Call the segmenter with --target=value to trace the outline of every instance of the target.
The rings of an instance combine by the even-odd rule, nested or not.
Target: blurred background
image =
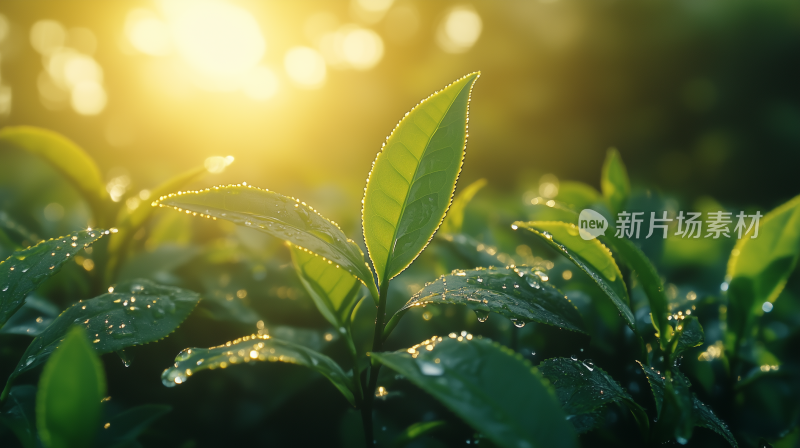
[[[236,160],[219,182],[243,181],[304,198],[313,190],[336,188],[335,205],[313,204],[343,221],[358,215],[364,181],[380,145],[401,116],[425,96],[467,73],[481,69],[483,75],[473,95],[469,148],[462,179],[488,178],[490,188],[507,189],[539,180],[544,173],[598,185],[600,164],[608,146],[619,147],[635,184],[659,187],[692,199],[706,194],[728,203],[761,203],[767,195],[770,207],[799,192],[795,176],[800,157],[800,6],[794,0],[744,1],[577,1],[437,2],[377,0],[272,2],[199,0],[97,2],[68,1],[6,2],[0,7],[0,125],[29,124],[53,129],[75,140],[97,160],[109,182],[116,178],[117,194],[140,185],[153,185],[215,156],[233,156]]]

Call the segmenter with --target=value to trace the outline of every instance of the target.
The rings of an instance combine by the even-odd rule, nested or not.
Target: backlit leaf
[[[372,357],[387,367],[401,374],[411,382],[437,399],[476,430],[501,447],[578,447],[577,436],[547,382],[531,364],[509,349],[486,339],[474,338],[470,335],[458,341],[453,333],[451,337],[435,337],[409,349],[396,352],[372,353]]]
[[[216,347],[206,348],[189,348],[182,351],[175,359],[174,365],[163,372],[162,383],[169,388],[186,382],[190,376],[202,370],[219,368],[223,369],[233,365],[262,361],[290,363],[307,367],[325,376],[344,396],[351,404],[356,405],[351,387],[352,381],[337,363],[326,355],[297,344],[265,335],[252,334]]]
[[[677,344],[674,351],[675,355],[679,355],[689,349],[695,347],[702,345],[704,341],[704,331],[698,320],[695,316],[687,316],[681,321],[679,325],[681,329],[677,333]]]
[[[42,283],[54,274],[58,272],[63,264],[71,260],[74,255],[83,248],[87,247],[110,232],[106,230],[97,229],[79,231],[66,236],[52,239],[20,251],[15,252],[8,258],[0,263],[0,328],[4,325],[8,320],[22,305],[28,294],[33,291]]]
[[[467,137],[468,108],[472,87],[480,74],[476,72],[465,76],[427,98],[406,114],[389,136],[374,163],[368,181],[363,202],[363,225],[365,241],[380,284],[402,272],[424,249],[441,223],[451,202],[464,157]]]
[[[636,331],[633,315],[629,305],[629,299],[626,287],[620,271],[609,249],[596,239],[584,240],[579,236],[579,230],[574,224],[561,222],[539,221],[532,222],[515,222],[511,228],[522,228],[528,230],[565,256],[588,275],[612,301],[629,327]]]
[[[466,206],[470,203],[473,198],[487,183],[487,179],[480,179],[472,183],[462,190],[455,196],[444,220],[439,230],[440,234],[444,233],[457,234],[462,232],[464,217]]]
[[[100,427],[101,409],[101,401],[106,393],[105,375],[98,356],[83,330],[76,326],[68,332],[45,366],[40,379],[36,401],[36,419],[39,436],[44,445],[51,448],[77,448],[91,446]]]
[[[625,166],[619,153],[614,147],[608,150],[602,169],[601,178],[601,190],[613,213],[621,212],[630,194],[630,185],[629,180]]]
[[[378,294],[372,273],[365,261],[363,253],[356,243],[345,236],[338,226],[320,215],[311,207],[297,200],[270,191],[242,185],[243,186],[222,186],[196,191],[171,194],[153,202],[154,206],[168,206],[189,214],[216,219],[223,219],[264,232],[318,254],[326,260],[330,260],[365,284],[377,301]]]

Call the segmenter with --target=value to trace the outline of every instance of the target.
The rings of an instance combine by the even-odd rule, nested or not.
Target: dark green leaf
[[[48,328],[31,342],[9,379],[9,383],[18,375],[44,362],[63,340],[71,325],[82,325],[92,340],[91,347],[99,354],[114,352],[130,346],[145,344],[163,339],[176,329],[189,315],[200,299],[196,293],[178,288],[157,285],[147,280],[140,279],[123,283],[114,288],[114,292],[76,303],[62,312]]]
[[[36,419],[39,436],[44,445],[51,448],[78,448],[91,446],[100,427],[101,409],[101,401],[106,393],[105,375],[99,358],[81,327],[73,327],[65,336],[60,345],[50,358],[44,368],[40,379],[36,402]]]
[[[35,403],[36,397],[36,387],[29,385],[24,385],[11,388],[6,401],[0,409],[0,421],[13,431],[22,445],[26,448],[35,448],[37,444],[36,427]]]
[[[33,291],[48,278],[59,271],[62,265],[70,260],[80,250],[90,245],[103,236],[109,233],[109,230],[82,230],[69,235],[42,242],[32,247],[14,253],[4,261],[0,263],[0,328],[4,325],[8,320],[22,305],[28,294]]]
[[[437,420],[435,421],[414,423],[404,430],[400,435],[396,437],[392,444],[395,447],[399,448],[404,447],[414,440],[420,437],[428,434],[445,425],[447,423],[443,420]]]
[[[669,305],[660,276],[653,265],[642,251],[626,238],[618,238],[611,236],[599,236],[600,240],[616,252],[622,259],[626,261],[630,268],[636,272],[648,299],[654,323],[659,334],[662,347],[666,347],[672,335],[672,331],[667,319],[669,312]]]
[[[360,289],[361,285],[355,277],[345,270],[318,255],[297,246],[291,245],[290,249],[294,265],[301,282],[319,310],[326,319],[337,328],[349,323],[349,317]]]
[[[466,271],[458,270],[427,285],[410,299],[397,313],[401,313],[416,306],[459,304],[466,305],[475,311],[480,321],[484,321],[490,312],[502,315],[512,320],[518,328],[529,322],[537,322],[584,333],[582,320],[574,305],[560,292],[547,282],[548,278],[544,272],[523,266],[515,267],[479,269]]]
[[[363,253],[355,242],[347,238],[338,226],[320,215],[311,207],[297,200],[267,190],[263,190],[249,186],[231,186],[211,187],[201,191],[185,192],[161,197],[153,205],[172,207],[179,211],[214,219],[224,219],[234,223],[259,230],[302,247],[331,261],[362,281],[377,300],[378,294],[372,273],[365,261]]]
[[[363,225],[365,241],[380,284],[402,272],[424,249],[441,223],[451,202],[464,157],[467,137],[468,108],[473,84],[481,74],[476,72],[465,76],[427,98],[406,114],[389,136],[381,151],[377,156],[368,180],[363,201]]]
[[[447,214],[439,230],[439,234],[458,234],[462,232],[464,217],[466,206],[470,203],[473,198],[487,183],[487,179],[479,179],[469,185],[458,193],[454,198],[447,212]]]
[[[503,447],[578,447],[576,432],[564,414],[553,392],[535,368],[509,349],[485,339],[473,338],[469,335],[461,340],[435,337],[409,349],[391,353],[372,353],[372,358],[403,375],[411,382],[436,398],[457,415],[496,444]]]
[[[353,393],[350,387],[352,382],[345,372],[328,356],[292,342],[282,340],[266,335],[257,335],[253,334],[216,347],[206,348],[189,348],[182,351],[175,359],[174,365],[163,372],[161,381],[167,388],[184,383],[192,375],[202,370],[219,368],[223,369],[232,365],[261,361],[290,363],[307,367],[318,372],[327,378],[345,397],[351,404],[355,405]]]
[[[677,345],[674,351],[675,355],[679,355],[689,349],[695,347],[702,345],[704,341],[704,331],[698,320],[695,316],[687,316],[679,324],[680,329],[677,333]]]
[[[628,393],[607,373],[595,365],[589,360],[581,361],[576,359],[562,358],[554,358],[543,361],[538,367],[540,372],[554,387],[558,398],[568,418],[580,433],[593,429],[593,424],[601,422],[598,417],[602,417],[602,413],[597,412],[602,408],[611,403],[621,402],[630,408],[637,417],[646,419],[646,415],[641,407],[635,403]]]
[[[0,129],[0,145],[6,145],[23,150],[41,157],[54,166],[69,181],[75,185],[92,207],[95,213],[98,214],[100,201],[107,197],[105,186],[98,168],[93,159],[75,143],[62,135],[52,131],[30,126],[11,126]]]
[[[25,300],[23,305],[8,321],[0,330],[0,334],[16,334],[34,336],[41,334],[53,321],[60,314],[60,309],[48,301],[31,294]]]
[[[515,222],[511,227],[515,229],[520,228],[528,230],[571,260],[577,266],[586,273],[612,301],[629,327],[636,331],[633,314],[629,306],[629,299],[626,287],[620,271],[609,249],[601,243],[595,239],[585,240],[579,236],[579,230],[574,224],[559,222],[547,222],[536,221],[532,222]]]
[[[172,408],[166,405],[149,404],[136,407],[117,414],[110,418],[105,422],[108,426],[101,430],[98,439],[96,446],[106,448],[120,448],[129,446],[145,430],[157,419],[170,412]]]
[[[630,194],[630,184],[625,166],[619,153],[615,148],[610,148],[608,152],[602,168],[601,181],[601,190],[612,212],[615,213],[621,212]]]

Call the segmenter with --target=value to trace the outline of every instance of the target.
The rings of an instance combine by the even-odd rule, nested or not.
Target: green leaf
[[[445,241],[459,257],[463,258],[466,263],[470,266],[477,266],[486,267],[506,264],[499,259],[496,248],[484,244],[465,234],[450,234],[438,233],[440,237],[438,241]]]
[[[355,277],[345,270],[338,267],[328,260],[323,260],[320,256],[298,246],[291,245],[290,249],[294,265],[301,282],[319,310],[328,321],[337,328],[349,323],[349,317],[360,289],[361,285]]]
[[[597,202],[600,198],[600,193],[593,187],[582,182],[570,181],[559,182],[558,193],[556,197],[559,202],[573,210],[580,210],[589,206]]]
[[[613,214],[622,211],[630,194],[630,185],[629,180],[625,166],[619,153],[615,148],[610,148],[607,153],[602,169],[601,180],[601,190]]]
[[[670,340],[672,333],[667,317],[669,313],[669,302],[666,296],[661,278],[653,265],[643,252],[628,239],[608,236],[600,236],[599,240],[615,251],[622,259],[626,261],[630,268],[636,272],[648,299],[655,326],[659,334],[661,345],[663,349]]]
[[[0,334],[13,334],[26,335],[34,337],[40,334],[50,325],[60,312],[60,309],[50,302],[32,294],[27,296],[22,307],[12,316],[0,330]]]
[[[186,382],[190,376],[200,371],[208,369],[225,368],[232,365],[261,361],[290,363],[307,367],[325,376],[354,407],[355,403],[353,392],[350,388],[352,381],[339,365],[326,355],[297,344],[265,335],[252,334],[219,346],[206,349],[200,348],[188,348],[179,353],[173,366],[165,370],[162,375],[162,383],[169,388]]]
[[[673,371],[674,378],[670,380],[670,385],[674,390],[671,398],[681,400],[681,395],[691,396],[691,404],[684,407],[688,409],[694,425],[710,429],[725,438],[730,445],[736,448],[738,444],[725,423],[717,417],[709,407],[703,403],[692,393],[688,391],[689,381],[679,372]],[[662,412],[666,412],[665,395],[668,391],[667,378],[666,374],[652,367],[646,367],[639,362],[649,382],[656,406],[657,412],[657,417],[661,418]]]
[[[595,424],[600,422],[595,418],[598,414],[598,410],[610,404],[619,402],[624,404],[631,409],[637,419],[647,421],[647,416],[643,409],[633,401],[632,397],[606,372],[593,364],[590,360],[581,361],[576,359],[562,358],[551,358],[543,361],[538,367],[541,374],[548,379],[555,389],[556,395],[561,403],[568,419],[575,425],[580,434],[595,428]]]
[[[702,345],[704,341],[704,332],[702,327],[698,320],[695,316],[688,316],[683,319],[679,325],[681,329],[677,333],[677,345],[674,351],[675,356],[679,355],[689,349],[695,347]]]
[[[0,145],[6,145],[23,150],[41,157],[51,164],[75,186],[88,201],[96,216],[99,216],[99,205],[107,196],[104,183],[99,170],[93,159],[75,143],[62,135],[49,130],[28,126],[11,126],[0,129]]]
[[[737,242],[728,261],[727,274],[730,284],[728,290],[729,311],[728,320],[728,340],[742,338],[749,330],[756,316],[764,314],[761,308],[764,302],[774,302],[783,289],[800,256],[800,196],[798,196],[768,213],[760,220],[757,238],[751,238],[755,231],[755,227],[745,234]],[[735,350],[732,344],[728,344],[731,350]]]
[[[46,364],[40,379],[36,402],[36,419],[39,436],[44,445],[51,448],[78,448],[91,446],[100,427],[101,409],[101,401],[106,393],[105,375],[98,356],[81,328],[73,327],[64,337],[55,351]]]
[[[576,434],[547,383],[530,363],[509,349],[486,339],[474,338],[469,335],[460,341],[452,338],[435,337],[409,349],[391,353],[372,353],[372,358],[401,374],[411,382],[436,398],[454,413],[499,446],[506,447],[578,447]]]
[[[97,229],[79,231],[66,236],[44,241],[34,246],[14,253],[0,264],[0,328],[4,325],[13,314],[22,306],[26,296],[52,275],[58,272],[63,264],[71,260],[74,255],[83,248],[87,247],[110,231]]]
[[[462,190],[455,196],[444,220],[439,230],[440,234],[444,233],[457,234],[462,232],[465,210],[467,205],[471,202],[473,198],[487,183],[487,179],[480,179],[472,183]]]
[[[428,434],[447,424],[444,420],[435,420],[437,421],[423,422],[418,422],[411,425],[407,428],[399,435],[395,439],[392,444],[392,446],[399,448],[407,446],[409,443],[418,438]]]
[[[421,253],[440,225],[450,205],[465,153],[467,137],[468,107],[472,88],[480,73],[476,72],[463,77],[425,99],[404,116],[386,140],[373,165],[365,191],[362,216],[365,241],[380,285],[399,274]]]
[[[547,282],[548,276],[540,271],[523,266],[515,267],[480,269],[466,271],[457,270],[427,285],[410,299],[396,314],[402,313],[413,307],[432,305],[465,305],[475,311],[480,321],[485,321],[490,311],[508,317],[516,326],[521,327],[528,322],[537,322],[555,326],[576,332],[585,333],[581,317],[573,304],[559,291]]]
[[[58,346],[72,325],[82,325],[92,340],[91,347],[99,354],[103,354],[118,351],[131,346],[145,344],[163,339],[176,329],[189,315],[200,299],[196,293],[178,288],[158,285],[146,280],[141,279],[122,283],[115,287],[113,292],[76,303],[62,312],[46,330],[32,341],[8,380],[9,384],[20,374],[33,368],[45,361]]]
[[[7,399],[0,409],[0,421],[13,431],[24,448],[34,448],[37,446],[35,405],[36,395],[36,387],[29,385],[24,385],[20,386],[16,386],[11,389]]]
[[[200,191],[184,192],[164,196],[153,202],[153,205],[172,207],[185,213],[213,219],[224,219],[234,223],[255,229],[292,243],[330,260],[357,278],[368,287],[375,300],[379,297],[372,272],[364,259],[363,252],[353,240],[347,238],[337,225],[318,214],[313,208],[298,200],[247,185],[210,187]]]
[[[97,446],[107,448],[118,448],[127,447],[136,440],[138,436],[150,426],[157,419],[170,412],[172,408],[166,405],[149,404],[136,407],[117,414],[107,420],[106,423],[108,426],[101,430],[98,439]]]
[[[515,229],[520,228],[528,230],[571,260],[578,267],[588,275],[612,301],[629,327],[636,332],[633,314],[629,306],[629,299],[626,287],[620,271],[609,249],[597,240],[583,240],[579,235],[579,230],[574,224],[559,222],[536,222],[515,222],[511,227]]]

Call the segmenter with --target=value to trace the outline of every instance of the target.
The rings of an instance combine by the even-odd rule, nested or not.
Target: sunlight
[[[470,49],[477,41],[480,36],[482,29],[482,21],[479,15],[473,8],[466,6],[459,6],[454,8],[449,12],[440,25],[437,34],[437,42],[442,49],[449,53],[463,53]]]
[[[153,56],[162,56],[171,52],[171,44],[168,26],[152,12],[142,9],[135,9],[128,14],[125,24],[125,33],[129,41],[135,49],[145,54]]]
[[[326,64],[321,54],[312,48],[299,46],[291,49],[286,53],[284,61],[286,71],[289,76],[298,86],[311,89],[321,87],[326,78]]]

